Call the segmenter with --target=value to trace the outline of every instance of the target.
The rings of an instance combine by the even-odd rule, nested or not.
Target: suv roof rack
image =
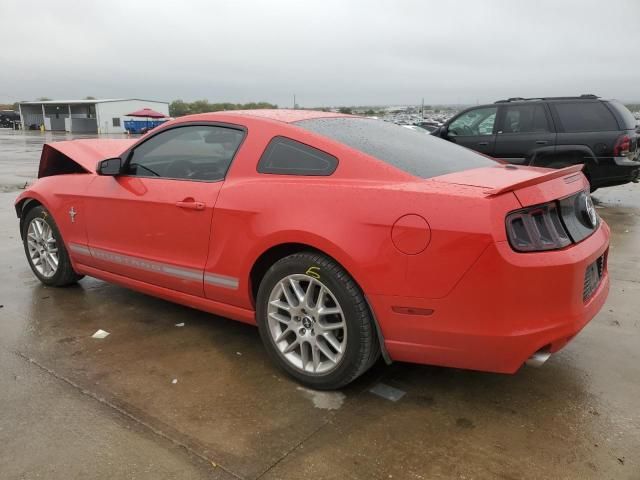
[[[572,96],[550,97],[537,97],[529,98],[517,97],[513,97],[503,100],[499,100],[493,103],[505,103],[521,101],[559,100],[591,100],[601,98],[597,96],[592,94],[583,94],[579,96]]]

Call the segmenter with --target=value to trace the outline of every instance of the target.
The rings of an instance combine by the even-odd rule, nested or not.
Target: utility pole
[[[297,108],[296,107],[296,96],[294,93],[293,98],[293,109]]]
[[[421,111],[421,117],[424,121],[424,98],[422,98]]]

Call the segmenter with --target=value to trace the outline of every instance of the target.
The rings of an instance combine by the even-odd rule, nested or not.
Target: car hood
[[[88,172],[95,173],[97,164],[100,161],[108,158],[118,157],[137,141],[134,139],[84,139],[49,143],[44,146],[41,158],[39,172],[39,177],[51,175],[64,163],[70,160],[81,167]]]

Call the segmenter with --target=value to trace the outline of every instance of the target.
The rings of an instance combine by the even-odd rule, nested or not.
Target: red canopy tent
[[[166,118],[168,116],[149,108],[144,108],[128,114],[126,116],[136,117],[153,118],[155,119],[160,118]]]

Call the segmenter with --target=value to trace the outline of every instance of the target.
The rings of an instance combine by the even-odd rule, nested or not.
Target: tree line
[[[224,102],[225,103],[209,103],[208,100],[197,100],[193,102],[185,102],[182,100],[173,100],[169,106],[169,115],[172,117],[177,117],[192,114],[230,110],[261,109],[275,109],[279,106],[266,102],[252,102],[244,104]]]
[[[170,103],[169,110],[170,116],[175,117],[191,114],[211,112],[226,110],[263,109],[275,109],[279,106],[266,102],[252,102],[244,104],[239,104],[226,102],[222,103],[210,103],[206,100],[199,100],[192,102],[185,102],[182,100],[175,100]],[[0,110],[13,110],[18,111],[18,102],[12,103],[0,103]],[[369,116],[382,114],[383,112],[369,108],[366,110],[358,110],[362,113]],[[627,108],[633,112],[640,112],[640,104],[626,104]],[[355,107],[340,107],[338,112],[350,114],[353,113]],[[52,99],[46,97],[39,97],[37,101],[47,101]],[[97,97],[87,96],[83,98],[89,100],[93,100]],[[431,106],[425,105],[425,110],[431,109]],[[328,108],[319,108],[319,110],[328,111]],[[435,112],[438,113],[439,109],[435,108]]]

